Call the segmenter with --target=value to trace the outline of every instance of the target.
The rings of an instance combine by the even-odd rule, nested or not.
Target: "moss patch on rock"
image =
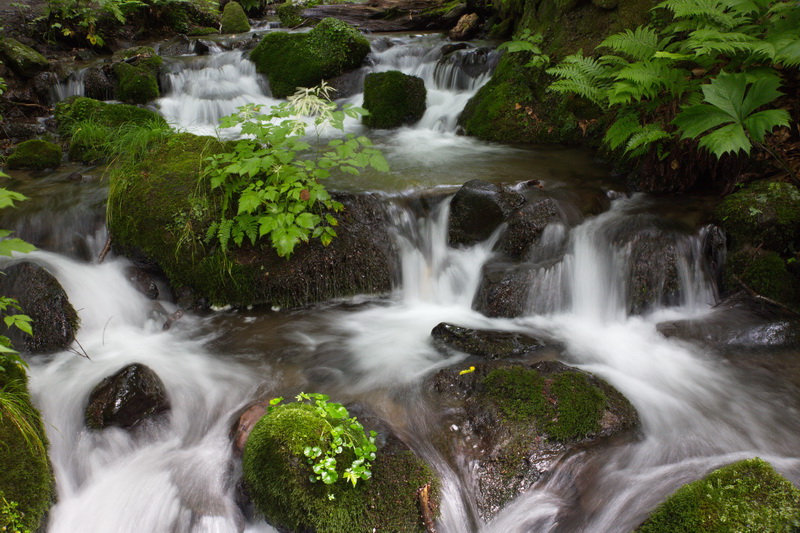
[[[49,63],[46,58],[38,52],[10,37],[0,38],[0,57],[6,65],[10,67],[18,74],[23,77],[30,78],[43,71],[49,69]]]
[[[57,122],[59,134],[68,135],[72,126],[79,122],[90,120],[95,121],[102,125],[112,127],[120,126],[124,124],[146,124],[154,122],[166,125],[166,121],[158,113],[132,105],[120,104],[111,104],[83,97],[70,97],[63,100],[56,105],[54,115]]]
[[[284,98],[294,93],[298,87],[312,87],[318,85],[322,80],[338,76],[347,70],[359,67],[370,50],[370,42],[353,27],[337,19],[325,18],[309,33],[296,33],[272,32],[265,35],[257,47],[251,52],[250,57],[255,63],[258,72],[267,75],[273,95],[277,98]]]
[[[247,305],[261,303],[285,307],[293,307],[361,293],[383,292],[390,290],[394,250],[383,222],[384,214],[377,200],[368,195],[336,196],[345,205],[345,211],[336,215],[339,222],[338,236],[327,248],[317,241],[297,247],[290,262],[280,258],[265,238],[251,246],[232,250],[226,256],[217,246],[206,244],[205,239],[210,222],[217,219],[219,206],[206,181],[201,181],[205,158],[222,150],[224,145],[211,137],[199,137],[189,134],[175,134],[164,143],[154,147],[140,163],[112,174],[110,183],[108,224],[118,251],[133,257],[143,257],[159,266],[175,289],[190,288],[197,297],[213,304]]]
[[[321,446],[319,435],[325,432],[325,425],[329,422],[315,414],[312,405],[295,403],[285,405],[264,416],[257,422],[246,443],[243,458],[243,474],[246,485],[258,511],[273,524],[294,531],[314,531],[318,533],[388,531],[425,532],[417,502],[417,490],[428,484],[433,485],[432,499],[438,499],[438,482],[433,472],[409,451],[396,444],[387,445],[380,448],[372,465],[373,477],[369,480],[360,482],[354,487],[342,479],[330,485],[310,482],[311,471],[303,453],[304,447]],[[337,461],[346,465],[355,458],[346,448]]]
[[[54,499],[54,480],[47,455],[47,440],[41,416],[31,402],[27,386],[27,377],[24,370],[5,356],[0,355],[0,425],[0,493],[5,499],[19,504],[18,510],[23,516],[23,527],[36,532],[42,525],[47,512]],[[35,437],[23,434],[14,422],[15,417],[9,410],[8,403],[12,403],[24,413],[23,418],[35,433]],[[41,446],[36,445],[37,439]]]
[[[159,97],[160,93],[157,77],[150,68],[134,66],[125,62],[121,62],[114,65],[113,71],[117,79],[116,92],[116,97],[123,102],[130,104],[144,104]]]
[[[799,308],[798,301],[798,281],[787,268],[787,263],[778,253],[746,246],[729,256],[724,272],[724,278],[725,286],[732,290],[740,289],[743,282],[749,289],[761,295],[794,308]]]
[[[416,122],[425,114],[427,93],[423,79],[405,74],[399,71],[386,71],[388,72],[372,73],[367,75],[364,81],[364,108],[370,113],[361,119],[365,125],[376,128],[394,128]]]
[[[42,140],[31,140],[20,143],[15,150],[8,158],[6,162],[9,169],[28,169],[35,170],[54,169],[60,166],[62,157],[62,151],[60,146],[56,144]]]
[[[800,523],[800,490],[773,469],[770,464],[760,459],[756,458],[738,462],[716,470],[704,478],[682,487],[657,508],[648,520],[636,530],[640,533],[653,533],[687,531],[715,533],[762,531],[776,533],[796,531]]]
[[[221,15],[221,27],[220,32],[224,34],[237,33],[244,33],[250,31],[251,27],[242,6],[238,2],[232,1],[226,4]]]
[[[276,10],[281,26],[285,28],[291,28],[299,26],[303,23],[303,18],[299,15],[306,7],[305,5],[297,4],[289,0],[279,5]]]

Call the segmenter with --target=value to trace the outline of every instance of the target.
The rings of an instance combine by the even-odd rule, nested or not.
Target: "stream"
[[[469,47],[441,59],[442,37],[432,35],[374,36],[370,65],[360,73],[396,69],[424,78],[428,91],[428,110],[419,124],[391,131],[370,131],[351,121],[346,130],[367,133],[387,156],[392,172],[348,176],[329,183],[332,189],[381,193],[400,253],[399,278],[390,295],[365,295],[303,309],[222,309],[203,314],[187,313],[167,331],[161,329],[166,317],[177,309],[165,286],[158,301],[149,300],[127,281],[128,259],[111,255],[101,265],[95,261],[105,241],[104,214],[105,183],[102,168],[71,167],[47,176],[14,171],[8,187],[32,198],[1,223],[41,248],[25,257],[50,269],[64,287],[81,320],[75,351],[31,358],[31,390],[47,424],[58,494],[49,518],[49,533],[203,533],[274,532],[270,525],[245,515],[237,504],[238,467],[231,454],[230,428],[243,409],[257,399],[299,389],[325,393],[341,403],[366,403],[441,475],[444,490],[438,532],[630,532],[675,489],[735,460],[760,456],[796,484],[800,483],[800,430],[797,351],[771,346],[756,334],[758,321],[737,314],[735,322],[722,305],[704,248],[713,201],[703,197],[681,199],[621,194],[622,186],[587,152],[547,146],[521,147],[486,143],[458,135],[456,118],[467,101],[488,78],[496,58],[491,50]],[[637,439],[612,439],[568,455],[546,475],[487,522],[480,518],[474,498],[475,474],[462,460],[442,457],[431,443],[437,422],[421,385],[426,376],[461,359],[443,355],[430,344],[431,329],[442,321],[473,328],[525,332],[559,346],[558,359],[607,380],[630,400],[642,420]],[[524,317],[491,319],[472,308],[485,265],[498,257],[493,248],[499,233],[469,248],[447,246],[448,197],[463,183],[477,178],[505,185],[537,179],[567,213],[578,212],[579,196],[588,190],[608,195],[612,206],[600,215],[566,217],[569,223],[551,223],[529,262],[535,274]],[[215,133],[218,119],[246,103],[277,104],[240,51],[219,51],[211,55],[167,58],[159,110],[177,128],[203,134]],[[145,363],[163,379],[173,407],[168,423],[134,435],[114,428],[95,433],[84,428],[85,400],[98,381],[133,362]],[[632,259],[627,237],[638,231],[661,232],[674,246],[680,283],[680,300],[631,315],[628,276]],[[689,341],[663,335],[657,325],[691,319],[713,322],[731,342]],[[342,103],[361,104],[361,94],[344,95]],[[68,177],[76,169],[83,180]]]

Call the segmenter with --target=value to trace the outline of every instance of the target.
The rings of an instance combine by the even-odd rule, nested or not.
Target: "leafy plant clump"
[[[222,118],[222,128],[239,127],[245,137],[234,143],[232,150],[208,157],[205,175],[212,189],[222,192],[221,218],[209,227],[207,241],[218,241],[223,250],[227,250],[232,242],[240,247],[246,239],[252,244],[267,235],[279,256],[289,258],[297,245],[313,238],[327,246],[336,235],[335,227],[338,223],[333,213],[341,210],[343,205],[333,200],[321,181],[330,177],[333,171],[357,174],[361,168],[371,167],[379,171],[389,171],[386,160],[367,137],[348,134],[344,139],[330,140],[325,151],[316,152],[304,137],[307,124],[293,115],[312,115],[317,133],[325,126],[343,131],[345,117],[357,117],[364,113],[362,109],[346,106],[339,111],[329,99],[330,89],[323,84],[320,88],[299,90],[289,102],[273,107],[268,114],[262,114],[260,106],[250,105],[240,107],[238,113]]]
[[[636,158],[654,149],[661,158],[668,157],[670,144],[686,139],[697,140],[700,146],[718,158],[726,154],[749,153],[754,145],[769,150],[764,137],[775,128],[789,125],[790,118],[786,110],[764,107],[773,106],[780,93],[782,69],[800,67],[800,13],[794,2],[759,0],[740,2],[733,0],[666,0],[653,8],[670,14],[672,21],[663,28],[646,25],[610,36],[597,47],[598,56],[584,56],[582,52],[568,56],[547,71],[558,78],[550,87],[552,91],[580,95],[616,116],[606,131],[604,142],[610,148]]]
[[[683,531],[724,532],[768,531],[775,533],[796,531],[800,524],[800,491],[772,468],[770,464],[760,459],[756,458],[738,462],[716,470],[704,478],[684,486],[658,507],[646,522],[636,530],[641,533],[653,533]]]

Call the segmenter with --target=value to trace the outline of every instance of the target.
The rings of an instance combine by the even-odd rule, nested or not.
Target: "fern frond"
[[[758,51],[774,50],[774,56],[767,58],[772,60],[785,66],[794,67],[800,66],[800,37],[799,32],[785,32],[775,35],[771,35],[762,42],[762,46]]]
[[[217,229],[217,237],[219,238],[220,244],[223,250],[227,250],[229,241],[231,237],[231,233],[234,223],[234,219],[225,219],[219,222]]]
[[[744,13],[736,12],[730,13],[728,7],[718,0],[666,0],[657,5],[656,8],[663,8],[672,12],[676,22],[669,28],[674,32],[690,31],[713,28],[725,30],[730,30],[750,19]]]
[[[659,34],[652,28],[648,26],[640,26],[633,30],[629,29],[608,37],[597,46],[602,47],[606,47],[616,51],[629,57],[634,60],[644,60],[652,58],[659,49]]]
[[[560,78],[551,84],[547,90],[563,93],[573,93],[588,99],[598,105],[602,107],[606,104],[608,86],[611,82],[608,77],[612,68],[595,59],[583,56],[581,51],[577,53],[567,57],[554,67],[547,69],[547,73]]]
[[[747,34],[734,32],[724,32],[714,29],[700,29],[692,32],[686,40],[686,47],[695,52],[696,55],[709,55],[714,56],[719,55],[734,56],[741,53],[747,55],[754,53],[758,47],[759,40]]]
[[[604,135],[603,142],[613,150],[615,150],[624,145],[633,134],[641,128],[637,112],[628,111],[619,114],[614,123],[613,122]]]
[[[661,128],[659,124],[652,123],[641,126],[641,129],[633,134],[628,141],[624,151],[634,157],[642,155],[648,151],[652,145],[660,141],[670,138],[672,135]]]

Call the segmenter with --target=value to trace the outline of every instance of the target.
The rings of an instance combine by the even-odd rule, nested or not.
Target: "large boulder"
[[[475,179],[465,183],[456,193],[450,203],[450,214],[448,224],[448,240],[451,245],[472,245],[484,240],[490,236],[505,219],[509,214],[525,203],[525,199],[518,193],[496,184]]]
[[[338,455],[336,469],[340,479],[330,484],[309,481],[312,471],[304,450],[319,447],[326,450],[332,443],[329,425],[343,433],[343,439],[357,438],[361,430],[352,428],[347,419],[320,416],[313,406],[301,403],[290,403],[272,410],[257,422],[246,442],[243,458],[243,477],[257,511],[276,527],[292,531],[313,531],[320,533],[384,531],[425,532],[426,526],[421,515],[432,521],[438,511],[439,481],[435,473],[395,437],[385,433],[378,435],[376,456],[371,465],[371,477],[352,486],[343,476],[344,470],[356,457],[349,447]]]
[[[191,44],[189,39],[185,34],[180,34],[160,45],[158,49],[159,56],[176,56],[189,54],[191,51]]]
[[[144,422],[155,419],[170,410],[170,403],[163,382],[153,370],[143,364],[135,363],[126,366],[111,376],[104,379],[94,388],[89,397],[85,411],[86,426],[94,430],[100,430],[110,427],[118,427],[128,430],[141,426]]]
[[[238,2],[230,1],[225,6],[221,15],[220,32],[224,34],[243,33],[250,31],[251,27],[242,6]]]
[[[638,420],[635,410],[623,396],[607,383],[591,375],[555,362],[509,364],[497,362],[476,363],[465,373],[458,367],[441,370],[429,379],[427,385],[434,405],[439,405],[444,417],[443,426],[449,429],[441,435],[439,445],[448,449],[444,454],[463,457],[463,464],[468,464],[475,481],[478,510],[483,519],[487,519],[552,468],[559,459],[579,445],[584,448],[599,439],[619,433],[634,426]]]
[[[527,203],[508,217],[506,230],[499,238],[496,248],[504,253],[516,258],[526,258],[529,251],[540,239],[545,229],[548,224],[562,221],[562,216],[558,204],[552,198],[538,198]]]
[[[339,20],[328,18],[323,20],[308,33],[271,32],[265,35],[257,47],[251,52],[250,57],[255,63],[258,72],[267,75],[273,95],[277,98],[284,98],[294,93],[298,87],[312,87],[317,85],[323,80],[340,75],[347,70],[359,68],[370,50],[369,41],[354,28]]]
[[[10,37],[0,38],[0,58],[18,74],[23,77],[28,78],[32,78],[39,73],[49,69],[49,64],[47,59],[38,52]]]
[[[427,93],[424,82],[421,78],[405,74],[397,70],[368,74],[364,80],[364,108],[370,113],[362,118],[363,123],[368,126],[376,128],[394,128],[416,122],[421,119],[425,112]]]
[[[160,91],[158,79],[163,60],[152,47],[143,46],[117,51],[113,57],[114,62],[112,70],[116,79],[115,97],[126,104],[144,104],[159,97]]]
[[[459,18],[457,24],[450,30],[448,35],[451,40],[458,41],[464,41],[472,39],[476,35],[480,28],[479,21],[479,17],[477,13],[464,14]]]
[[[98,66],[92,66],[87,69],[84,74],[84,95],[85,97],[103,101],[112,99],[114,94],[114,83],[109,76],[108,69]]]
[[[6,161],[8,169],[27,169],[34,170],[55,169],[61,165],[62,153],[61,147],[57,144],[42,140],[30,140],[20,143]]]
[[[29,262],[20,262],[4,269],[4,275],[0,276],[0,294],[16,299],[22,308],[22,312],[33,319],[33,336],[28,335],[15,328],[9,328],[4,334],[9,337],[17,350],[24,353],[43,354],[64,350],[69,347],[74,338],[78,328],[79,320],[77,313],[69,301],[66,293],[54,276],[44,268]]]
[[[711,532],[761,531],[775,533],[789,533],[797,530],[797,525],[800,521],[800,490],[788,480],[776,472],[769,463],[759,458],[738,461],[714,471],[703,478],[680,488],[656,509],[653,513],[636,531],[640,533],[662,533],[682,531]]]
[[[208,228],[217,215],[213,198],[206,181],[200,181],[205,158],[222,150],[224,146],[216,139],[179,133],[155,148],[134,168],[112,175],[109,196],[109,227],[117,250],[136,259],[145,259],[161,268],[174,289],[191,288],[198,302],[204,300],[214,304],[269,304],[282,307],[294,307],[357,294],[388,292],[391,287],[396,252],[385,223],[385,214],[380,199],[368,194],[340,194],[333,197],[344,205],[344,211],[336,214],[339,225],[336,229],[338,235],[327,248],[316,239],[296,247],[290,261],[280,257],[264,238],[253,246],[231,249],[227,255],[217,247],[204,242]]]
[[[510,318],[529,314],[530,310],[529,294],[531,285],[536,277],[537,270],[529,264],[518,265],[498,260],[489,262],[482,268],[482,278],[472,307],[487,316]]]
[[[8,531],[38,531],[46,529],[46,513],[55,498],[55,484],[47,454],[48,442],[44,424],[38,411],[31,401],[25,370],[16,362],[4,354],[0,354],[0,431],[0,497],[19,505],[16,509],[20,523]],[[0,511],[0,530],[4,530],[6,514]]]

